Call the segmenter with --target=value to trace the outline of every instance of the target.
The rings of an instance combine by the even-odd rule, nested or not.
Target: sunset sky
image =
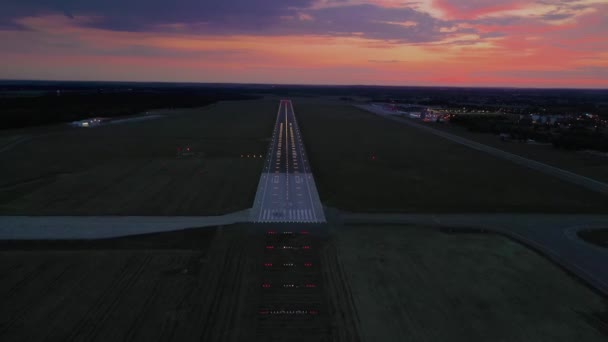
[[[110,80],[133,81],[329,84],[565,87],[608,88],[608,0],[418,0],[407,1],[385,0],[110,0],[9,0],[0,2],[0,79]]]

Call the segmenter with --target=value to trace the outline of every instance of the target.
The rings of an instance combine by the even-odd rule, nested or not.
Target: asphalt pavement
[[[263,171],[259,183],[251,215],[251,222],[282,222],[305,223],[321,223],[325,221],[323,209],[304,148],[300,131],[295,115],[291,100],[280,100],[276,122],[271,143],[267,154]]]
[[[217,216],[0,216],[0,240],[26,240],[30,239],[39,240],[48,239],[53,240],[76,239],[98,239],[181,230],[185,229],[209,227],[214,228],[218,226],[245,222],[249,222],[250,209]]]

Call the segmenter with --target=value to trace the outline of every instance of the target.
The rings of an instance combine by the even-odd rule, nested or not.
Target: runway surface
[[[293,106],[290,100],[280,100],[272,141],[267,154],[264,168],[259,183],[250,219],[254,222],[280,222],[313,223],[326,222],[323,210],[302,141],[302,137],[295,116]]]

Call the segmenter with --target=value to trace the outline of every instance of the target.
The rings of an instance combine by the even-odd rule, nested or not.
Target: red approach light
[[[273,235],[276,234],[276,231],[272,230],[271,230],[267,231],[268,236],[269,235]]]
[[[190,151],[190,147],[186,147],[186,151]]]
[[[271,263],[264,263],[264,266],[267,267],[271,267],[274,265]]]
[[[267,315],[269,314],[269,310],[259,310],[259,314],[263,315]]]
[[[263,286],[261,287],[266,288],[270,288],[271,286],[271,284],[265,283],[261,285]]]
[[[371,155],[371,160],[376,160],[376,155],[374,154]]]
[[[310,246],[306,245],[302,247],[304,248],[302,249],[310,249]]]
[[[307,235],[310,233],[307,231],[301,231],[300,233],[303,235]]]
[[[313,315],[317,315],[319,313],[318,310],[309,310],[309,314]]]
[[[266,246],[266,249],[274,249],[274,246]]]
[[[312,263],[311,262],[307,262],[303,264],[305,265],[303,266],[308,267],[312,267]]]
[[[181,147],[177,147],[177,151],[180,152],[181,152],[182,148]]]

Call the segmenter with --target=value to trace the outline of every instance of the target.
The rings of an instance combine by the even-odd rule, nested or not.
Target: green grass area
[[[431,228],[404,226],[348,226],[333,237],[338,248],[339,259],[348,277],[360,324],[363,341],[565,341],[606,341],[608,301],[575,280],[549,261],[521,245],[500,236],[468,234],[445,234]]]
[[[585,176],[604,182],[608,182],[608,157],[604,156],[599,153],[595,154],[582,151],[578,151],[562,149],[558,149],[549,144],[532,144],[515,141],[501,141],[498,136],[490,133],[483,133],[470,131],[464,127],[448,124],[426,123],[427,125],[488,145],[492,146],[523,157],[535,160]]]
[[[608,198],[546,175],[446,140],[426,132],[387,120],[348,105],[304,99],[294,99],[294,108],[298,118],[321,199],[326,205],[354,211],[437,212],[511,212],[584,213],[593,212],[604,213],[608,208]]]
[[[249,101],[222,102],[205,108],[156,111],[167,116],[160,119],[104,126],[86,129],[78,128],[54,128],[44,132],[37,128],[32,139],[0,154],[0,214],[70,215],[202,215],[219,214],[251,207],[262,167],[262,158],[241,158],[241,154],[264,154],[270,141],[277,108],[277,101],[254,100]],[[192,155],[178,158],[177,147],[191,147]],[[28,133],[22,130],[18,134]]]
[[[593,230],[585,230],[578,232],[579,237],[580,237],[587,242],[602,247],[608,248],[608,229],[595,229]]]

